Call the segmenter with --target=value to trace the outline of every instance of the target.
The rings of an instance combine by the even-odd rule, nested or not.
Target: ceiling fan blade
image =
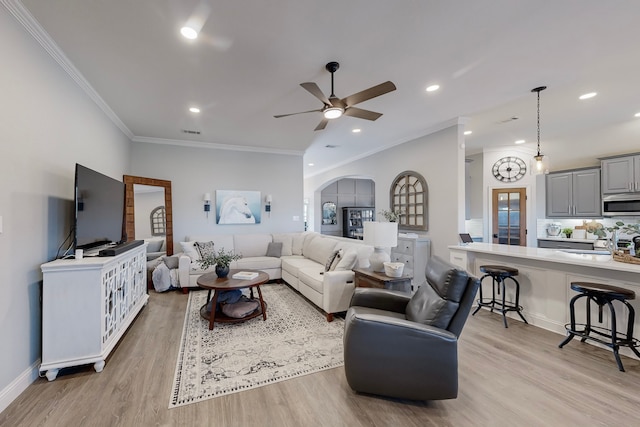
[[[329,120],[330,119],[323,118],[319,124],[318,124],[314,130],[315,131],[321,130],[325,129],[326,126]]]
[[[373,98],[387,93],[396,90],[396,86],[390,81],[388,81],[378,85],[362,91],[344,98],[342,100],[344,104],[349,107]]]
[[[378,118],[382,116],[382,113],[379,113],[354,107],[350,107],[345,110],[344,115],[373,121],[377,120]]]
[[[312,82],[307,82],[299,84],[301,85],[301,86],[317,98],[327,105],[332,105],[328,98],[326,97],[317,85],[316,83]]]
[[[278,118],[285,117],[293,115],[302,114],[313,112],[320,112],[323,110],[321,109],[315,109],[317,110],[312,110],[301,112],[286,114],[279,115],[275,115],[274,118]]]

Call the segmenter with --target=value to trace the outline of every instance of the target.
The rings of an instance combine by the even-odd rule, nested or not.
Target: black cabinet
[[[372,207],[343,207],[342,209],[343,237],[358,239],[363,239],[363,223],[367,221],[375,221],[374,208]]]

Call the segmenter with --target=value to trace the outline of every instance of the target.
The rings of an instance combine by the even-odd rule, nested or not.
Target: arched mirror
[[[152,216],[148,213],[144,215],[138,215],[142,218],[136,218],[136,194],[138,194],[138,203],[145,203],[153,205],[151,209],[156,212],[163,211],[164,227],[164,233],[167,256],[173,254],[172,202],[171,189],[171,181],[136,176],[124,175],[123,180],[125,184],[125,229],[128,241],[144,238],[148,234],[152,235]],[[147,227],[147,222],[150,229],[150,233],[142,232],[136,234],[136,228]],[[160,202],[164,202],[163,209],[158,210]],[[158,196],[161,191],[163,196]],[[141,194],[145,195],[143,198]]]

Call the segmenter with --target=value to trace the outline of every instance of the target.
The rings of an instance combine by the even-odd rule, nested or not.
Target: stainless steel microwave
[[[603,206],[603,216],[607,217],[616,216],[640,216],[640,193],[636,193],[632,194],[616,194],[603,196],[602,202]]]

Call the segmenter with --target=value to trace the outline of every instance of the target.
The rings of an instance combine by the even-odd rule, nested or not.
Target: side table
[[[359,287],[382,288],[392,290],[396,290],[410,293],[411,289],[412,275],[403,275],[397,278],[388,276],[382,272],[375,272],[370,268],[362,269],[354,269],[355,277],[355,286]]]

